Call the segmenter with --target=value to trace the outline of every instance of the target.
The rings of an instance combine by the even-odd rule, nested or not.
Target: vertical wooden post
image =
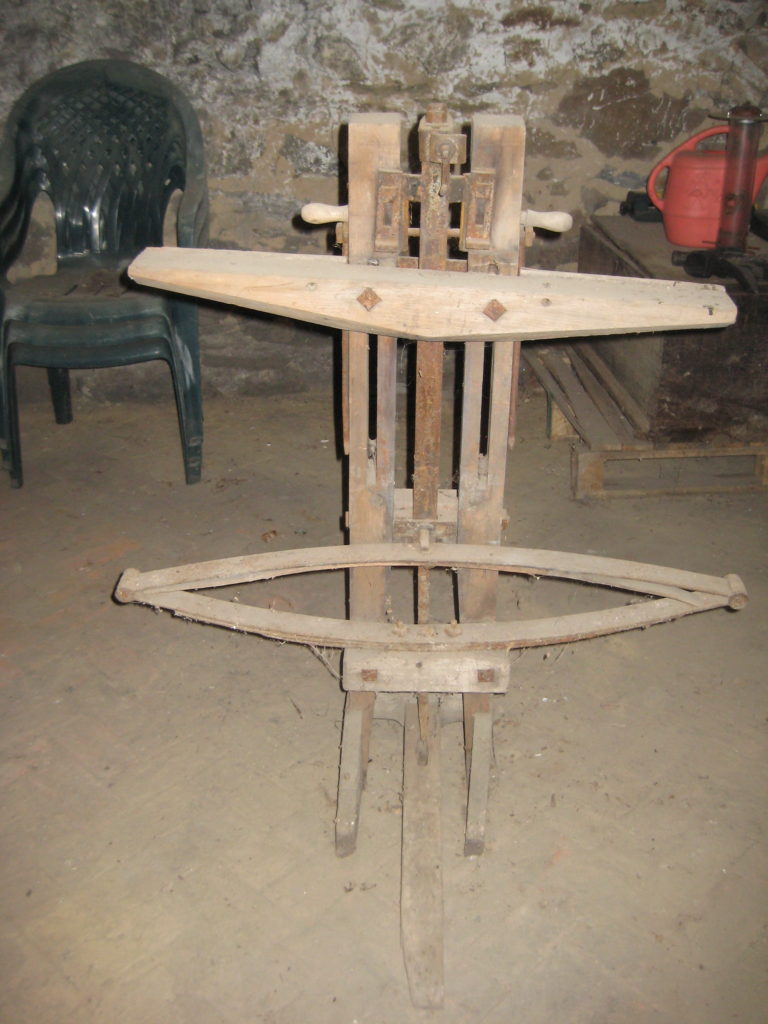
[[[501,540],[507,449],[515,417],[520,351],[519,341],[492,342],[489,379],[485,375],[486,360],[484,346],[473,342],[465,345],[459,480],[458,542],[463,543],[497,543]],[[472,123],[472,172],[494,172],[494,188],[489,250],[472,250],[468,255],[469,269],[511,275],[518,274],[522,256],[520,229],[525,133],[524,122],[516,116],[476,115]],[[489,695],[464,695],[464,726],[467,775],[467,812],[465,848],[466,855],[478,854],[483,850],[492,740],[492,721]],[[498,575],[491,571],[463,570],[459,577],[460,614],[463,621],[493,620],[496,615]],[[485,447],[482,440],[484,399],[487,403]]]
[[[491,244],[490,253],[469,253],[469,269],[479,269],[491,256],[497,274],[517,274],[524,258],[520,224],[521,217],[525,146],[525,122],[517,115],[477,114],[472,121],[472,171],[495,171],[495,186],[490,236]],[[520,342],[514,342],[515,348],[509,415],[508,441],[510,448],[514,442],[517,414],[517,394],[520,354]]]
[[[348,462],[348,527],[350,544],[392,540],[394,512],[394,457],[396,338],[377,338],[372,353],[369,335],[351,331],[345,337],[342,393]],[[353,115],[349,127],[349,214],[346,255],[350,263],[363,263],[375,258],[376,183],[379,170],[400,170],[403,153],[403,118],[399,114]],[[355,850],[362,792],[365,783],[369,741],[376,692],[348,690],[345,701],[336,818],[336,853],[344,857]],[[350,570],[349,593],[351,615],[365,619],[384,619],[389,571],[384,567],[369,567]],[[371,402],[376,402],[375,438],[369,437]],[[371,379],[375,380],[375,395],[371,394]],[[372,375],[372,355],[375,360],[376,373]]]
[[[429,711],[426,726],[426,757],[420,757],[420,725],[416,702],[412,700],[407,704],[404,734],[402,861],[401,868],[401,940],[411,996],[414,1005],[421,1008],[436,1008],[442,1005],[444,992],[440,788],[440,731],[438,702],[435,695],[428,695]]]

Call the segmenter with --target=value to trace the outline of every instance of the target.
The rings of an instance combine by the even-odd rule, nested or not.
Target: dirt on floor
[[[443,727],[443,861],[445,921],[445,1005],[441,1011],[416,1011],[410,1003],[399,941],[402,729],[392,721],[375,721],[357,853],[336,858],[333,835],[343,694],[338,681],[338,655],[188,622],[111,598],[119,573],[260,551],[341,543],[344,498],[331,388],[305,394],[207,403],[203,481],[185,487],[172,400],[149,405],[79,403],[74,424],[58,428],[44,403],[22,408],[25,486],[16,492],[0,477],[2,603],[2,762],[0,1020],[9,1024],[464,1024],[763,1024],[768,1004],[766,801],[768,514],[766,492],[575,502],[570,495],[568,442],[546,440],[543,396],[532,391],[523,400],[519,442],[509,457],[506,543],[636,559],[718,575],[741,574],[751,596],[743,612],[720,610],[601,639],[513,654],[510,692],[494,699],[495,732],[486,853],[463,857],[464,783],[460,725]],[[344,614],[343,581],[310,576],[264,584],[263,599],[278,609]],[[526,616],[546,603],[547,591],[528,579],[511,583],[505,599]]]

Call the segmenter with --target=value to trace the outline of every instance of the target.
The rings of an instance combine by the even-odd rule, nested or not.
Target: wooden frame
[[[527,269],[516,275],[488,274],[386,266],[380,254],[376,265],[346,263],[338,256],[168,248],[148,248],[130,265],[129,274],[137,283],[351,331],[433,341],[540,340],[688,328],[709,328],[733,324],[737,312],[722,286]]]
[[[521,341],[680,327],[711,327],[731,323],[736,309],[719,286],[521,270],[525,232],[532,223],[562,224],[566,216],[521,211],[525,126],[518,116],[477,115],[471,122],[471,172],[456,173],[466,162],[466,136],[453,125],[444,104],[432,104],[418,126],[420,172],[405,170],[405,124],[400,114],[356,114],[349,123],[349,207],[333,209],[344,257],[161,249],[146,250],[128,270],[136,282],[341,328],[343,441],[348,460],[348,545],[239,557],[151,572],[125,571],[115,592],[118,599],[164,608],[182,617],[298,643],[342,647],[345,698],[335,829],[336,853],[345,857],[355,850],[376,700],[402,700],[404,737],[401,936],[412,1001],[417,1007],[438,1007],[443,999],[442,874],[440,864],[440,723],[446,703],[460,702],[467,778],[464,853],[477,856],[484,848],[492,743],[492,694],[507,690],[510,649],[581,640],[720,607],[741,608],[747,597],[738,576],[715,577],[614,559],[501,546],[506,464],[514,429]],[[647,600],[596,611],[522,622],[497,621],[498,573],[554,577],[646,596]],[[349,620],[306,616],[218,600],[197,591],[332,568],[349,570]],[[443,358],[445,341],[464,341],[458,485],[440,487]],[[416,340],[412,487],[395,487],[397,339]],[[430,597],[430,572],[441,565],[458,573],[459,621],[434,622]],[[388,612],[389,573],[394,566],[411,567],[417,579],[414,623],[391,621]],[[455,245],[466,248],[467,260],[457,259]],[[458,227],[452,213],[457,203],[462,208]]]
[[[124,572],[115,591],[117,599],[169,610],[184,618],[293,642],[332,647],[443,653],[502,650],[562,643],[638,628],[717,607],[743,608],[747,592],[738,576],[716,577],[636,562],[563,552],[482,545],[438,544],[426,551],[399,543],[301,549],[232,558],[143,573],[130,569]],[[508,573],[579,581],[631,593],[653,595],[656,599],[600,610],[550,618],[511,622],[483,621],[407,623],[359,618],[340,620],[273,610],[209,597],[193,591],[250,583],[300,573],[348,568],[358,572],[382,571],[393,566],[436,568],[440,566],[462,571]],[[415,686],[392,688],[414,690]]]

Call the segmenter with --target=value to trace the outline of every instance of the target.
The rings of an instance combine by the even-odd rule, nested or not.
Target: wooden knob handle
[[[746,589],[742,581],[738,575],[734,574],[728,574],[725,578],[730,588],[731,592],[728,603],[730,608],[734,610],[740,610],[746,607],[748,600]]]
[[[525,227],[540,228],[559,233],[570,230],[573,225],[573,218],[569,213],[561,211],[546,211],[526,210],[521,214],[521,225]]]
[[[304,206],[301,211],[301,216],[307,223],[316,224],[332,223],[341,221],[346,222],[348,219],[348,206],[334,206],[322,203],[312,202]]]

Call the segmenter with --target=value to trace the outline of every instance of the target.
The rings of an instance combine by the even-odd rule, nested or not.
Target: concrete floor
[[[496,700],[495,754],[485,855],[462,857],[462,752],[458,726],[443,729],[446,1000],[442,1012],[411,1008],[399,946],[399,878],[401,733],[393,722],[375,722],[358,852],[337,860],[331,842],[343,696],[332,672],[310,650],[191,623],[111,600],[117,576],[128,566],[146,569],[255,551],[341,542],[342,472],[335,448],[330,388],[305,395],[208,402],[203,482],[184,486],[172,400],[145,406],[78,404],[73,425],[56,428],[46,404],[25,404],[22,419],[26,483],[14,493],[0,477],[2,605],[2,766],[0,1020],[9,1024],[409,1024],[509,1024],[761,1024],[767,1019],[766,682],[768,567],[766,493],[577,503],[569,497],[567,443],[546,441],[542,396],[531,394],[523,405],[520,443],[510,457],[508,543],[628,557],[716,574],[738,572],[747,583],[752,603],[742,612],[715,611],[654,628],[517,656],[510,692]],[[266,583],[266,600],[299,611],[344,606],[339,586],[312,577]],[[525,580],[513,594],[523,613],[538,602],[536,586]]]

